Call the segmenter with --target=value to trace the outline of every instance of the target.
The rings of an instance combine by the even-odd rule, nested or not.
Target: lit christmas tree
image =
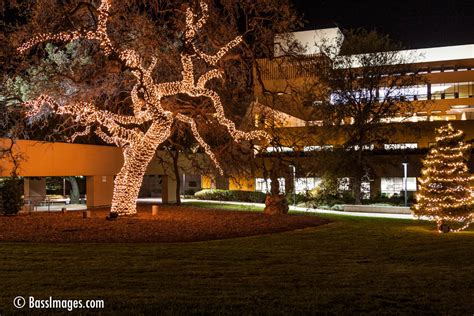
[[[464,132],[454,129],[450,123],[436,130],[436,145],[430,151],[423,162],[422,175],[419,180],[420,188],[416,196],[417,202],[412,209],[415,216],[437,221],[439,231],[446,232],[450,230],[446,222],[452,222],[462,227],[454,229],[450,231],[459,231],[467,228],[473,220],[474,216],[473,210],[474,208],[474,178],[471,174],[466,164],[470,155],[471,145],[464,142]]]

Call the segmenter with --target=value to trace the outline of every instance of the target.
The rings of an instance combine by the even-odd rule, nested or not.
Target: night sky
[[[388,34],[394,39],[400,41],[409,48],[418,48],[464,44],[474,44],[474,0],[458,0],[430,1],[426,0],[400,1],[393,0],[384,2],[372,0],[359,1],[355,0],[293,0],[296,7],[307,21],[305,30],[318,28],[338,26],[343,29],[361,27],[369,29],[376,29],[382,33]]]

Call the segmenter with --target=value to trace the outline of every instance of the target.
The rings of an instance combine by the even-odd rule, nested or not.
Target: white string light
[[[170,136],[172,123],[176,119],[189,125],[194,136],[221,174],[223,171],[210,147],[200,135],[194,119],[181,113],[175,114],[162,108],[161,102],[163,98],[179,94],[186,94],[192,97],[206,97],[210,99],[215,110],[215,117],[220,125],[224,126],[235,141],[263,138],[268,139],[268,135],[262,131],[254,131],[246,132],[238,130],[233,122],[226,117],[220,96],[214,91],[205,87],[211,79],[222,78],[222,72],[217,69],[210,70],[200,76],[196,84],[193,61],[200,58],[211,66],[215,66],[228,51],[242,42],[242,37],[238,36],[218,50],[214,55],[204,54],[196,45],[195,40],[199,31],[205,24],[208,18],[208,5],[204,2],[200,2],[201,12],[200,19],[189,7],[186,12],[185,42],[193,47],[194,53],[181,53],[182,80],[174,82],[156,83],[152,76],[153,69],[157,66],[158,60],[154,56],[149,67],[145,68],[143,59],[136,51],[129,49],[121,51],[114,47],[107,33],[107,23],[110,7],[109,0],[102,0],[98,10],[99,14],[96,31],[80,32],[76,31],[37,35],[20,46],[17,51],[24,53],[35,45],[48,41],[68,42],[79,39],[96,40],[106,56],[115,53],[128,67],[133,68],[132,74],[136,77],[137,82],[130,92],[134,115],[121,115],[100,109],[88,102],[81,102],[61,105],[46,95],[40,95],[37,99],[24,103],[28,108],[27,115],[31,117],[38,115],[45,104],[52,106],[59,115],[71,115],[77,122],[86,127],[84,131],[76,132],[71,139],[88,134],[92,125],[100,125],[93,132],[106,142],[115,144],[123,149],[124,165],[115,179],[111,212],[120,215],[131,215],[136,213],[136,201],[147,166],[153,157],[158,146]],[[149,127],[144,133],[136,127],[148,123]]]
[[[416,196],[417,202],[414,206],[414,215],[419,218],[437,221],[439,227],[443,221],[461,222],[461,227],[451,230],[456,232],[466,229],[474,219],[474,178],[470,173],[464,160],[466,156],[470,151],[471,145],[463,142],[464,132],[454,129],[450,123],[438,129],[436,138],[437,146],[432,148],[423,162],[422,177],[419,181],[420,183],[420,189]]]

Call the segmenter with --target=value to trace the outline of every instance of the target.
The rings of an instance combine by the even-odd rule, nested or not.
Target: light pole
[[[408,163],[406,162],[404,162],[402,163],[404,171],[403,186],[404,192],[404,196],[405,208],[407,205],[408,198],[407,193],[407,169]]]
[[[289,165],[290,168],[292,168],[293,174],[293,199],[294,197],[293,205],[297,206],[296,205],[296,167],[293,165]]]

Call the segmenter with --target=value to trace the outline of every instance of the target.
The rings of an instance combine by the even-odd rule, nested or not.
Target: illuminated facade
[[[466,140],[471,142],[474,137],[474,44],[444,47],[440,47],[401,51],[401,56],[411,56],[409,66],[414,72],[423,76],[426,81],[415,86],[404,87],[399,94],[414,105],[414,111],[385,119],[384,123],[388,124],[395,134],[386,143],[366,146],[362,149],[373,151],[375,154],[369,156],[373,169],[370,176],[361,188],[366,191],[366,196],[383,194],[388,196],[399,193],[405,188],[413,193],[417,187],[417,179],[420,175],[421,161],[428,149],[435,141],[434,131],[448,120],[455,128],[463,130],[466,134]],[[337,42],[336,38],[343,35],[337,28],[323,30],[299,32],[293,33],[306,49],[301,53],[306,56],[295,63],[285,59],[277,48],[282,46],[276,44],[275,59],[259,59],[259,78],[263,83],[267,91],[263,91],[259,85],[255,86],[255,102],[252,109],[247,113],[248,121],[252,121],[256,126],[264,127],[270,123],[261,115],[272,108],[277,110],[279,119],[271,119],[280,135],[290,135],[295,131],[318,127],[321,123],[314,114],[318,104],[317,100],[300,100],[290,97],[300,88],[306,87],[317,78],[315,73],[308,71],[302,66],[301,61],[309,63],[315,58],[319,58],[313,43],[322,37],[332,37],[328,41]],[[309,137],[302,141],[293,139],[279,149],[281,155],[286,155],[289,161],[299,160],[304,167],[304,160],[309,160],[312,152],[328,150],[344,142],[340,139],[326,140],[324,144],[318,139],[313,140]],[[282,170],[280,180],[282,187],[291,190],[294,185],[297,192],[303,192],[316,186],[320,181],[320,171],[302,167],[296,171],[296,180],[292,176],[291,171]],[[258,174],[251,187],[240,186],[241,189],[268,191],[269,184]],[[404,162],[408,163],[408,172],[406,180],[402,166]],[[276,102],[272,104],[266,104],[270,93]],[[274,148],[269,147],[268,152],[278,151]],[[387,74],[395,76],[403,74]],[[383,89],[377,92],[383,94]],[[232,188],[238,189],[238,185]]]

